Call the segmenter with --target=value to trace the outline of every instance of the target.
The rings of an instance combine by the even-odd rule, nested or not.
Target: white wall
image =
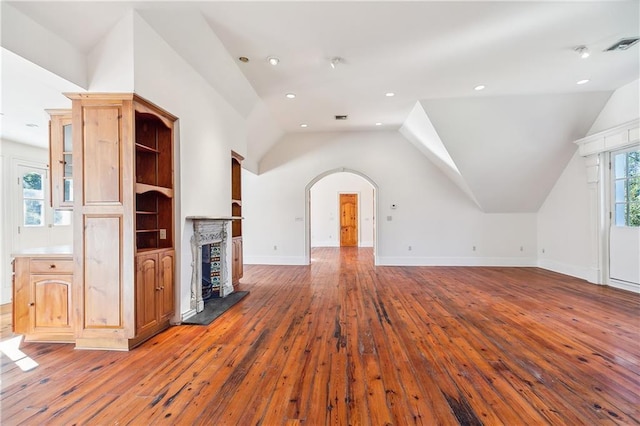
[[[582,278],[594,283],[598,282],[598,272],[600,267],[598,263],[599,252],[598,241],[599,226],[597,222],[599,197],[596,186],[590,187],[587,181],[587,170],[584,158],[576,153],[569,162],[540,209],[538,215],[538,227],[539,267]],[[594,122],[587,134],[592,134],[618,126],[639,117],[640,102],[639,79],[620,88],[614,92]]]
[[[261,175],[244,174],[243,198],[245,263],[303,264],[305,249],[304,222],[298,219],[305,217],[305,187],[316,177],[327,171],[344,167],[367,175],[378,187],[379,218],[378,225],[378,260],[381,264],[430,265],[535,265],[536,243],[536,214],[485,214],[435,166],[397,131],[375,131],[369,132],[288,134],[260,162]],[[390,209],[391,203],[399,206],[394,210]]]
[[[576,152],[566,167],[539,211],[538,216],[538,259],[540,267],[592,281],[595,277],[597,265],[593,264],[595,259],[591,256],[590,203],[587,181],[587,171],[583,157]]]
[[[139,16],[134,15],[135,89],[136,93],[165,109],[179,118],[176,134],[175,184],[176,188],[176,245],[177,285],[179,289],[178,314],[189,312],[191,276],[192,272],[190,240],[193,233],[191,221],[186,220],[187,216],[230,216],[231,180],[230,158],[232,149],[244,156],[246,149],[246,121],[191,67]],[[231,260],[229,243],[228,260]]]
[[[591,135],[598,132],[620,125],[640,117],[640,80],[636,80],[616,90],[612,95],[592,125],[587,135]]]
[[[342,172],[329,175],[316,182],[310,191],[311,197],[311,247],[340,247],[340,214],[339,197],[341,193],[354,193],[358,195],[358,247],[373,247],[374,209],[374,188],[363,178],[352,173]]]

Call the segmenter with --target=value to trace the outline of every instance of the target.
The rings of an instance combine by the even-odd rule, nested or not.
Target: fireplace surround
[[[215,266],[219,272],[216,277],[216,283],[219,287],[218,292],[219,297],[225,297],[234,291],[233,285],[230,279],[230,260],[228,254],[229,230],[230,224],[234,217],[215,217],[191,216],[186,219],[193,221],[193,236],[191,237],[192,265],[191,295],[190,304],[190,309],[200,313],[204,308],[203,287],[203,254],[203,247],[212,245],[219,246],[219,250],[215,250],[219,255]],[[211,251],[205,248],[204,252],[207,253]]]

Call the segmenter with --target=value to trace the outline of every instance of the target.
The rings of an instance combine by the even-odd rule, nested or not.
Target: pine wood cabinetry
[[[152,330],[164,321],[169,320],[174,311],[174,250],[159,250],[152,252],[146,252],[136,256],[136,330],[139,335],[143,334],[148,330]]]
[[[82,94],[67,94],[72,101],[73,154],[76,178],[74,212],[74,314],[77,324],[76,347],[93,348],[127,350],[168,327],[174,311],[174,209],[173,136],[175,117],[134,94]]]
[[[50,176],[51,203],[52,207],[58,209],[73,209],[73,158],[72,153],[73,149],[72,136],[72,114],[71,110],[47,110],[50,116],[49,130],[50,134],[50,140],[49,149],[51,178]]]
[[[73,274],[73,260],[70,254],[65,256],[36,257],[24,256],[19,256],[14,259],[13,314],[14,333],[24,334],[26,341],[74,342],[74,332],[71,301]]]
[[[232,221],[232,284],[237,284],[243,275],[243,252],[242,229],[242,206],[241,173],[241,163],[244,158],[238,154],[232,151],[231,166],[231,185],[232,201],[231,199],[232,217],[237,218]]]

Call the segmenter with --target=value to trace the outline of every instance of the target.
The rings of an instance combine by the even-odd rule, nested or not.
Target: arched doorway
[[[316,199],[318,195],[324,196],[327,209],[319,216],[326,216],[318,220],[319,211],[311,195],[313,186],[328,177],[340,173],[351,174],[366,182],[372,193],[358,194],[359,211],[364,212],[359,217],[358,243],[364,246],[373,246],[374,264],[378,264],[377,258],[378,212],[378,185],[366,175],[356,170],[340,168],[325,172],[317,176],[308,183],[305,189],[305,264],[311,264],[311,248],[313,244],[318,244],[339,247],[340,243],[339,229],[340,225],[339,210],[339,198],[342,193],[350,193],[347,187],[334,186],[327,192],[317,192]],[[324,227],[318,233],[324,235],[311,235],[315,225]]]

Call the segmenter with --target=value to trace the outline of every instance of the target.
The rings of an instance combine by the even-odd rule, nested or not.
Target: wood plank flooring
[[[210,326],[175,326],[130,352],[80,351],[67,344],[22,343],[21,350],[40,366],[24,373],[9,357],[2,355],[1,424],[6,425],[132,424],[213,425],[409,425],[640,424],[640,296],[534,268],[373,267],[371,249],[314,249],[312,266],[246,266],[240,289],[252,292]]]

